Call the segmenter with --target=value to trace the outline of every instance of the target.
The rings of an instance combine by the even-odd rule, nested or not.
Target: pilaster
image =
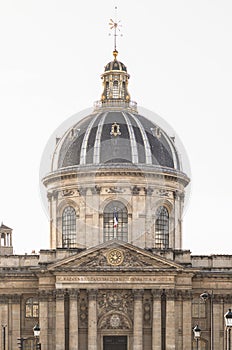
[[[58,350],[64,350],[65,348],[65,327],[64,308],[64,295],[65,291],[60,289],[59,289],[57,290],[56,291],[56,335],[55,337],[56,341],[56,345],[55,349]]]
[[[133,346],[133,350],[142,350],[143,348],[143,306],[142,302],[143,296],[143,290],[135,290],[133,291],[134,295],[134,320],[133,339],[134,339]]]
[[[21,335],[21,331],[20,314],[20,295],[11,295],[9,303],[10,303],[9,307],[10,306],[9,325],[9,331],[11,328],[11,336],[9,339],[9,348],[12,349],[16,349],[18,345],[17,344],[17,337],[18,339]]]
[[[88,350],[97,350],[97,300],[96,302],[97,296],[97,290],[96,290],[93,289],[88,291]]]
[[[166,298],[167,296],[166,303],[166,350],[175,350],[175,334],[176,330],[174,326],[175,324],[175,297],[174,290],[167,290],[166,293]]]
[[[183,327],[182,325],[183,333],[183,350],[186,349],[191,349],[192,343],[192,296],[190,292],[187,291],[182,294],[183,306]]]
[[[69,338],[69,350],[78,350],[78,298],[79,290],[75,289],[71,289],[69,292],[70,307],[69,320],[70,327]]]
[[[152,350],[160,350],[161,348],[161,291],[159,290],[152,290],[153,300],[153,312],[152,331]]]

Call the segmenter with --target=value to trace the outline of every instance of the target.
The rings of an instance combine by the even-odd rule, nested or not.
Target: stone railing
[[[94,105],[94,110],[105,109],[103,108],[109,109],[107,108],[116,109],[128,109],[133,112],[136,112],[137,114],[137,103],[134,101],[130,101],[128,102],[119,100],[115,100],[111,99],[111,100],[102,101],[100,100],[95,102]]]

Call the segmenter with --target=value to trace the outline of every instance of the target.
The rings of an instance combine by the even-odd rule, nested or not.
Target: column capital
[[[134,297],[134,299],[141,299],[143,297],[144,291],[143,289],[136,289],[132,290]]]
[[[160,300],[161,298],[162,290],[158,289],[153,289],[152,288],[151,293],[153,297],[153,299],[155,299]]]
[[[64,299],[65,293],[66,295],[66,290],[62,289],[56,289],[55,291],[55,295],[56,299]]]
[[[97,295],[98,291],[97,289],[89,289],[88,292],[88,299],[91,300],[96,300]]]
[[[5,294],[4,294],[0,296],[0,304],[8,304],[9,300],[9,296]]]
[[[76,299],[79,295],[80,291],[81,290],[77,289],[71,288],[73,289],[69,289],[68,291],[70,298]]]
[[[176,294],[175,290],[173,289],[169,289],[165,290],[165,292],[167,300],[175,300]]]
[[[38,295],[39,297],[39,301],[48,301],[48,299],[50,299],[54,297],[54,293],[53,290],[40,290]]]
[[[10,298],[12,304],[19,304],[21,299],[21,296],[18,294],[13,294],[15,295],[11,295]]]
[[[183,290],[185,291],[181,291],[182,296],[183,300],[192,300],[193,298],[193,294],[191,290]],[[180,291],[177,292],[180,293]]]

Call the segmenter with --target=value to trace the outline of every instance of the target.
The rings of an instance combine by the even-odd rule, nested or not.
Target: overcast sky
[[[232,110],[232,0],[120,0],[116,1],[40,0],[0,0],[0,48],[0,158],[1,162],[0,185],[0,221],[13,229],[14,253],[22,253],[49,247],[49,222],[40,197],[39,175],[41,158],[47,143],[54,131],[67,119],[78,112],[92,107],[93,102],[100,98],[102,86],[100,76],[106,64],[112,59],[113,39],[109,35],[108,19],[114,18],[114,6],[118,6],[118,17],[121,21],[123,37],[118,40],[119,60],[126,64],[130,77],[129,89],[132,99],[140,105],[158,114],[173,128],[185,147],[191,167],[191,195],[184,218],[183,237],[183,248],[191,250],[193,254],[232,254],[231,244],[232,190],[231,179],[232,163],[232,130],[231,126]]]

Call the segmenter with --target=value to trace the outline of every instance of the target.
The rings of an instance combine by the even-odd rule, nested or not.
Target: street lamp
[[[40,329],[39,325],[37,324],[33,327],[34,335],[34,336],[36,340],[36,350],[41,350],[41,344],[39,343]]]
[[[3,350],[6,350],[6,329],[7,325],[2,325],[2,332],[3,346]]]
[[[197,324],[193,329],[194,335],[194,339],[196,340],[197,344],[197,350],[198,350],[198,345],[200,338],[201,334],[201,330]]]
[[[206,291],[200,295],[200,297],[205,303],[209,298],[210,302],[210,349],[213,350],[214,350],[214,328],[213,311],[213,297],[214,299],[213,291],[210,292],[212,293],[209,293]]]
[[[226,331],[227,337],[227,342],[226,340],[227,346],[226,350],[231,350],[231,336],[230,332],[231,334],[232,322],[232,313],[230,308],[225,315],[224,315]]]

